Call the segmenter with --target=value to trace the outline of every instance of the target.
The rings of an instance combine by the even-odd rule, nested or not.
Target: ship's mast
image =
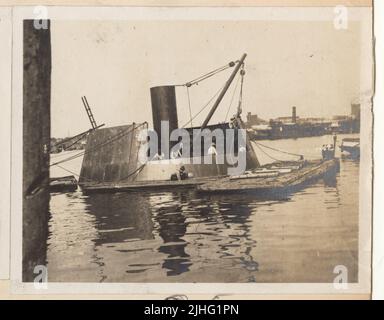
[[[92,128],[95,129],[98,127],[95,120],[92,112],[87,100],[86,96],[85,96],[81,97],[81,98],[86,111],[91,124]]]
[[[208,124],[213,115],[223,98],[230,86],[232,82],[240,68],[242,66],[247,55],[248,54],[244,53],[238,62],[236,66],[231,75],[227,81],[225,85],[221,91],[217,99],[211,109],[209,113],[203,123],[200,129],[204,129]]]

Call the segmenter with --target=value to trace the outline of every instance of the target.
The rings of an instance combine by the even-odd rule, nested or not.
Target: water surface
[[[49,239],[47,253],[49,281],[130,282],[332,282],[335,276],[333,270],[336,265],[347,266],[350,283],[357,281],[358,251],[358,184],[359,162],[342,159],[340,171],[335,178],[327,181],[319,180],[314,184],[292,195],[268,199],[259,197],[253,193],[238,195],[217,195],[203,196],[191,191],[181,191],[154,193],[145,192],[117,193],[85,195],[80,191],[64,194],[53,194],[50,203]],[[330,136],[321,137],[270,141],[261,142],[270,146],[304,154],[308,159],[319,158],[321,145],[332,141]],[[63,166],[72,171],[78,171],[81,159]],[[271,161],[266,154],[260,152],[259,157],[262,163]],[[267,151],[271,155],[286,160],[288,156]],[[60,175],[59,169],[55,168],[55,174]]]

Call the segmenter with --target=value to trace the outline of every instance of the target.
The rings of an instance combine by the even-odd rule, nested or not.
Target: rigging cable
[[[237,116],[240,116],[242,112],[242,109],[243,93],[244,75],[245,75],[244,64],[242,65],[242,69],[240,70],[241,82],[240,90],[239,101],[237,113]]]
[[[71,144],[65,148],[64,149],[64,150],[68,149],[77,143],[84,138],[84,136],[88,134],[88,132],[85,133],[78,138],[80,139],[77,139]]]
[[[198,83],[202,81],[203,81],[223,71],[235,66],[238,61],[233,62],[232,60],[231,62],[225,65],[196,78],[186,83],[179,85],[175,85],[178,86],[184,86],[187,88],[187,92],[189,109],[190,119],[187,123],[182,126],[182,128],[184,128],[189,124],[191,124],[191,129],[193,126],[193,121],[209,104],[218,94],[223,88],[224,88],[225,84],[223,86],[203,107],[193,118],[192,116],[192,112],[190,98],[189,87],[200,84]]]
[[[138,174],[146,165],[148,163],[145,163],[143,164],[139,167],[134,170],[126,176],[125,177],[118,180],[118,182],[120,182],[129,178],[136,173]]]
[[[220,92],[224,87],[226,85],[224,84],[210,99],[200,110],[197,114],[194,115],[191,120],[185,123],[182,127],[183,128],[184,128],[193,120],[207,107]]]
[[[234,66],[235,66],[236,63],[232,61],[232,62],[207,73],[192,80],[186,83],[177,86],[183,86],[190,87],[193,85],[198,85],[199,83],[200,82],[205,80],[225,70]]]
[[[303,155],[301,154],[292,153],[279,149],[274,148],[269,146],[267,146],[261,143],[257,142],[254,141],[254,143],[261,146],[265,148],[271,149],[271,150],[285,154],[294,156],[303,157]]]
[[[240,78],[238,76],[237,82],[236,82],[234,90],[231,98],[230,103],[227,110],[224,122],[226,122],[228,117],[229,112],[231,108],[234,98],[239,82]]]
[[[191,129],[193,126],[193,122],[192,122],[193,120],[192,115],[191,104],[190,99],[189,88],[190,87],[186,86],[188,101],[189,111],[190,119]]]
[[[80,177],[80,175],[70,170],[59,165],[56,165],[56,166],[65,171],[67,171],[67,172],[72,174],[73,175],[78,177],[79,179]],[[91,180],[83,177],[83,179],[88,180],[90,182],[94,182]]]
[[[259,149],[260,151],[273,160],[277,161],[278,162],[283,162],[283,160],[279,159],[276,158],[267,153],[266,151],[261,148],[259,144],[256,144],[256,145]]]

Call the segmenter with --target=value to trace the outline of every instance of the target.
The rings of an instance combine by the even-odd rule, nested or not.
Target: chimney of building
[[[293,106],[292,109],[292,123],[296,123],[297,121],[296,110],[296,106]]]

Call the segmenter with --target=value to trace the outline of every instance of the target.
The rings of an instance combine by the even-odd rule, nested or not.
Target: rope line
[[[302,154],[298,154],[292,153],[279,149],[274,148],[269,146],[267,146],[261,143],[257,142],[254,141],[255,144],[259,145],[264,147],[281,153],[290,155],[294,156],[303,157],[303,155]]]
[[[239,83],[240,77],[238,77],[236,82],[234,90],[231,98],[230,103],[227,110],[224,122],[226,122],[228,117],[229,112],[231,108],[235,95],[237,88]]]
[[[71,147],[81,140],[82,140],[84,136],[88,134],[88,132],[84,133],[84,134],[80,136],[80,138],[76,140],[71,144],[64,149],[69,149]]]
[[[81,178],[88,181],[90,182],[97,183],[101,182],[99,181],[92,180],[84,177],[68,169],[63,167],[64,166],[57,165],[56,166],[65,171],[72,174],[73,175],[78,177],[79,180]],[[118,182],[120,182],[127,179],[136,173],[138,173],[143,169],[146,164],[147,163],[145,163],[138,168],[134,170],[134,171],[130,173],[125,177],[118,180]]]
[[[191,124],[191,129],[193,126],[193,121],[211,102],[219,93],[223,88],[224,88],[225,84],[223,86],[218,92],[214,94],[214,95],[200,110],[196,115],[192,117],[192,112],[190,98],[189,87],[190,87],[196,84],[198,86],[199,82],[203,81],[217,74],[230,68],[235,66],[238,61],[238,60],[234,62],[233,61],[223,66],[211,71],[196,78],[184,84],[178,85],[176,86],[185,86],[187,89],[188,102],[189,108],[190,120],[181,127],[184,128],[189,124]],[[232,100],[231,103],[232,105],[233,98],[232,96]],[[227,111],[227,115],[228,113],[230,111]]]
[[[186,86],[188,101],[189,111],[190,119],[191,129],[193,126],[193,122],[192,122],[193,120],[192,115],[191,104],[190,99],[189,88],[190,87]]]
[[[182,86],[191,87],[191,86],[196,84],[196,85],[200,82],[209,78],[213,76],[234,66],[235,66],[235,62],[230,62],[230,63],[211,71],[196,78],[184,84],[179,85],[177,86]]]
[[[62,160],[49,165],[49,167],[54,166],[58,164],[73,160],[83,155],[84,155],[84,153],[86,152],[82,151],[81,152],[71,156]]]
[[[80,136],[84,136],[82,135],[87,134],[92,131],[96,129],[91,128],[93,129],[86,130],[88,131],[83,132],[71,137],[64,138],[64,139],[60,141],[55,143],[52,147],[53,148],[59,145],[64,144],[68,141],[70,141]],[[101,127],[100,125],[99,127]]]
[[[78,177],[80,179],[81,176],[78,174],[70,170],[59,165],[55,165],[58,167],[63,170],[68,172],[69,173],[73,174],[73,175]],[[87,180],[91,182],[93,181],[89,179],[83,177],[83,179]]]
[[[266,152],[257,144],[256,145],[261,152],[262,152],[267,156],[273,160],[277,161],[278,162],[283,162],[283,160],[278,159],[272,156]]]
[[[189,86],[189,87],[207,79],[223,71],[224,71],[230,67],[228,66],[220,68],[219,68],[215,70],[212,72],[200,77],[193,80],[185,84],[185,86]]]
[[[237,112],[237,116],[240,116],[242,112],[242,108],[243,94],[244,74],[245,75],[244,65],[244,63],[240,72],[241,80],[240,90],[239,97],[238,107]]]
[[[210,99],[200,110],[191,120],[185,123],[182,127],[183,128],[184,128],[202,112],[213,100],[219,93],[224,87],[226,85],[224,84]]]
[[[130,173],[125,177],[118,180],[118,182],[120,182],[129,178],[136,173],[138,174],[146,165],[148,163],[145,163],[143,164],[139,167]]]

